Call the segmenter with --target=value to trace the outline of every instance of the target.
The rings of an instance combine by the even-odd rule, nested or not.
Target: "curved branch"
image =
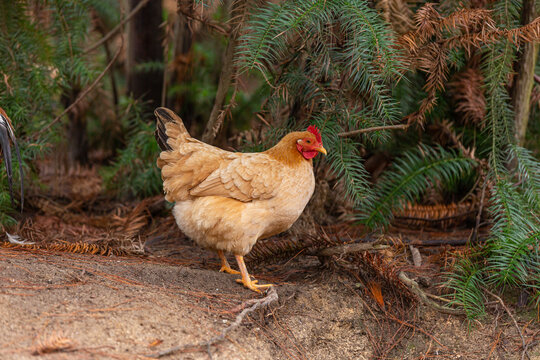
[[[84,50],[83,55],[88,53],[94,50],[106,42],[115,34],[142,9],[150,0],[142,0],[125,18],[110,31],[102,38],[98,41]]]
[[[121,45],[111,61],[109,62],[107,66],[91,85],[82,92],[73,103],[68,106],[61,114],[48,124],[41,129],[41,130],[34,134],[34,138],[38,137],[46,131],[48,130],[55,124],[76,105],[94,89],[101,80],[111,68],[118,58],[122,50],[123,46],[123,41]]]
[[[364,133],[372,132],[382,130],[393,130],[402,129],[404,130],[406,129],[411,125],[407,124],[397,124],[399,125],[395,125],[381,126],[368,128],[355,130],[347,132],[338,133],[337,135],[340,137],[350,137]]]

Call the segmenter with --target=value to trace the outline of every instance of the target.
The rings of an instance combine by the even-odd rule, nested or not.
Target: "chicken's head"
[[[304,137],[297,140],[296,145],[297,149],[302,155],[306,159],[311,159],[315,157],[319,152],[326,155],[328,153],[323,146],[322,142],[322,138],[320,133],[316,126],[310,125],[305,133]]]

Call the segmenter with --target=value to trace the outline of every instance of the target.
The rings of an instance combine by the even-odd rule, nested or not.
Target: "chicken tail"
[[[155,137],[161,150],[164,151],[169,151],[174,150],[168,140],[170,139],[174,140],[186,138],[190,136],[180,117],[171,110],[163,107],[155,109],[154,113],[157,119],[155,134]]]

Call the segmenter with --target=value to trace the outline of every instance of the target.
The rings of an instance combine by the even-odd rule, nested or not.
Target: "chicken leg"
[[[251,280],[251,279],[244,262],[243,256],[239,255],[235,255],[235,257],[239,266],[242,277],[243,278],[235,280],[239,283],[242,283],[245,287],[256,292],[261,292],[260,289],[264,289],[273,286],[273,284],[268,284],[258,285],[258,280]]]
[[[240,274],[240,272],[232,269],[229,264],[222,250],[217,250],[218,256],[220,257],[222,266],[221,267],[220,272],[225,272],[231,274]]]

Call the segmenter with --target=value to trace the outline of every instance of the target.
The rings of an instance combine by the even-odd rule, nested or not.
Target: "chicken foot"
[[[261,289],[265,289],[274,286],[273,284],[265,284],[261,285],[257,284],[259,280],[251,280],[250,276],[248,272],[242,255],[235,255],[235,257],[239,266],[242,277],[243,278],[235,280],[239,283],[242,283],[245,287],[253,291],[261,293]]]
[[[235,270],[231,268],[222,250],[217,250],[218,256],[220,257],[222,266],[221,267],[220,272],[225,272],[231,274],[241,274],[240,272]]]

